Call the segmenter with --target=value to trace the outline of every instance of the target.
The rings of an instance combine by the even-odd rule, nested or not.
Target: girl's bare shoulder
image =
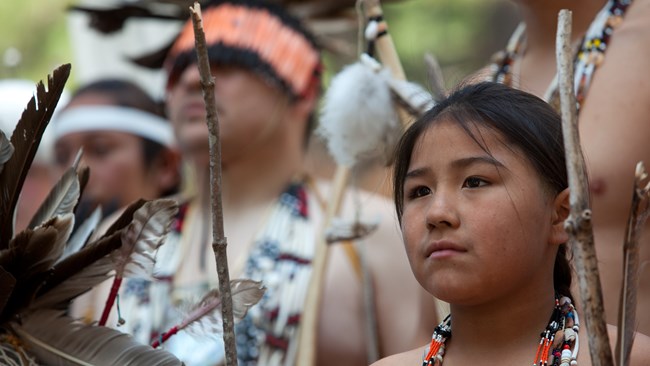
[[[393,355],[382,359],[372,364],[371,366],[417,366],[422,364],[422,359],[424,347],[425,346],[409,351]]]

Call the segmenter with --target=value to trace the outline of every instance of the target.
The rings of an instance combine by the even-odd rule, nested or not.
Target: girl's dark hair
[[[498,133],[503,139],[505,144],[516,146],[530,162],[551,193],[557,194],[568,187],[561,119],[557,112],[543,100],[531,94],[492,82],[484,82],[462,87],[428,111],[411,125],[403,135],[396,148],[394,174],[394,200],[398,219],[401,224],[404,201],[404,183],[410,163],[413,150],[421,135],[430,127],[442,121],[455,122],[482,148],[489,153],[483,140],[476,133],[476,126],[488,128]],[[562,244],[557,253],[554,269],[554,287],[558,293],[571,297],[571,289],[572,273],[567,254],[566,244]]]
[[[165,119],[164,106],[153,99],[141,88],[137,85],[127,80],[109,78],[111,79],[104,79],[87,84],[77,89],[71,98],[71,101],[83,95],[95,94],[99,94],[110,98],[115,106],[132,108],[147,112]],[[157,157],[168,148],[157,142],[140,136],[141,141],[142,155],[144,164],[147,168],[152,165]],[[163,197],[177,193],[180,187],[179,183],[160,193]]]

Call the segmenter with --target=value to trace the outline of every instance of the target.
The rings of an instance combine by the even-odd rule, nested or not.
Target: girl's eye
[[[427,195],[431,193],[431,191],[428,187],[424,186],[418,186],[416,187],[415,187],[409,191],[408,198],[412,199],[422,197]]]
[[[476,177],[468,177],[463,183],[463,187],[466,188],[476,188],[484,186],[488,184],[486,181],[480,178]]]

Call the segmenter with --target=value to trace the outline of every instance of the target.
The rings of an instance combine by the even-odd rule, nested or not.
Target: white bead
[[[576,360],[572,360],[570,364],[572,366],[577,366],[578,364]]]
[[[564,335],[564,339],[567,341],[571,342],[575,341],[576,337],[576,334],[574,330],[572,329],[565,329]]]
[[[563,349],[561,353],[561,362],[565,363],[566,362],[571,362],[572,352],[570,349]]]
[[[376,39],[378,32],[378,22],[373,20],[369,22],[365,30],[365,38],[368,40],[372,40]]]

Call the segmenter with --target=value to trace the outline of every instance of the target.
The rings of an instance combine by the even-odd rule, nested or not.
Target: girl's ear
[[[569,193],[569,188],[567,188],[560,192],[555,198],[553,204],[552,223],[550,239],[551,243],[559,245],[568,242],[569,237],[564,228],[564,222],[568,217],[570,212]]]

